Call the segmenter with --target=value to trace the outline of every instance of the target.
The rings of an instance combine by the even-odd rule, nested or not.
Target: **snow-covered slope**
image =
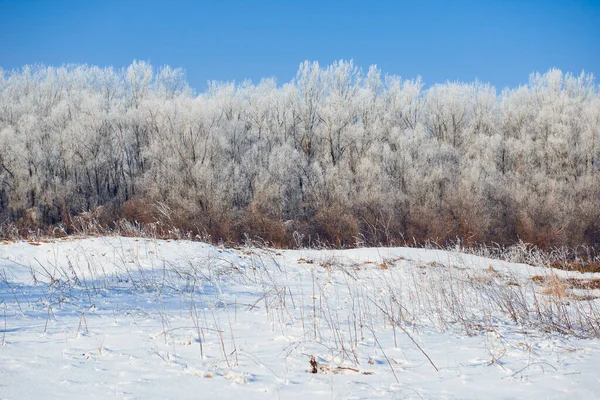
[[[285,399],[326,398],[595,398],[600,397],[600,323],[600,291],[589,287],[595,276],[561,272],[444,251],[403,248],[387,248],[329,251],[244,248],[228,249],[195,242],[104,237],[36,243],[0,243],[0,399],[70,398],[280,398]]]

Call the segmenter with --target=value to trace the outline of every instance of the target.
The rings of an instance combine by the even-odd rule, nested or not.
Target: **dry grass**
[[[570,296],[569,288],[568,287],[564,280],[559,277],[553,273],[545,280],[545,286],[542,291],[542,294],[554,296],[560,298],[565,298]]]
[[[494,269],[492,265],[489,265],[487,269],[487,270],[491,276],[495,277],[493,278],[499,278],[503,276],[495,269]]]
[[[590,279],[567,278],[566,282],[570,288],[578,289],[593,290],[600,290],[600,278]]]
[[[530,278],[533,282],[542,284],[546,283],[546,286],[553,285],[555,286],[560,283],[561,286],[565,286],[569,289],[594,290],[600,290],[600,278],[582,279],[584,278],[567,278],[563,279],[559,278],[556,274],[551,274],[549,278],[544,277],[539,275],[535,275]]]
[[[565,262],[567,263],[561,262],[554,262],[549,264],[550,267],[558,269],[572,271],[576,271],[584,273],[586,272],[593,273],[600,273],[600,263],[596,262]]]

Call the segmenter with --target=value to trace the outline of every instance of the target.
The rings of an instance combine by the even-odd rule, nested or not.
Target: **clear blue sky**
[[[207,80],[259,80],[264,77],[275,77],[280,84],[293,78],[300,62],[307,59],[326,64],[339,59],[352,59],[363,68],[375,63],[386,73],[411,78],[421,75],[427,84],[439,83],[451,80],[472,81],[477,78],[501,88],[527,82],[529,74],[535,71],[544,72],[554,66],[577,74],[584,70],[600,76],[600,1],[567,0],[423,1],[330,1],[322,0],[284,1],[206,1],[28,0],[0,0],[0,67],[8,70],[32,63],[50,64],[79,63],[120,67],[129,65],[133,59],[149,61],[156,67],[166,64],[186,69],[189,84],[198,91],[204,90]]]

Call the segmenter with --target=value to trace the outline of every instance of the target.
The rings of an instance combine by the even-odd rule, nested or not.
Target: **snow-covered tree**
[[[160,222],[230,240],[241,240],[247,232],[284,244],[297,244],[299,238],[349,245],[356,241],[378,244],[410,239],[456,240],[509,243],[521,239],[543,245],[598,244],[600,237],[600,98],[593,75],[574,75],[555,69],[530,76],[529,84],[497,93],[495,88],[481,82],[436,84],[428,88],[420,78],[410,80],[385,75],[374,65],[364,72],[351,61],[339,61],[324,67],[315,62],[303,62],[292,82],[279,85],[271,78],[257,83],[210,82],[205,92],[196,95],[186,83],[184,70],[165,67],[154,70],[148,62],[136,61],[122,70],[83,65],[53,67],[34,65],[11,71],[0,70],[0,224],[13,222],[29,230],[61,223],[68,227],[74,214],[103,207],[109,220],[124,217],[145,222]]]

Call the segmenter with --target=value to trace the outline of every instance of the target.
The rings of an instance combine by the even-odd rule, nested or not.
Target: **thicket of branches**
[[[592,75],[571,76],[555,69],[531,76],[528,85],[499,92],[484,83],[445,83],[426,88],[420,79],[406,80],[396,76],[385,76],[374,66],[365,73],[351,62],[341,61],[324,68],[315,63],[302,63],[294,80],[279,86],[269,78],[257,84],[209,83],[207,91],[197,96],[189,89],[182,70],[165,67],[156,71],[146,62],[135,62],[124,70],[76,65],[58,67],[28,66],[16,71],[0,71],[0,224],[13,223],[25,230],[61,226],[72,231],[73,217],[91,209],[99,223],[109,226],[119,218],[210,235],[214,239],[239,241],[247,234],[284,246],[318,240],[336,245],[390,244],[409,239],[421,240],[511,243],[519,239],[545,247],[558,246],[597,245],[600,240],[600,96]]]

